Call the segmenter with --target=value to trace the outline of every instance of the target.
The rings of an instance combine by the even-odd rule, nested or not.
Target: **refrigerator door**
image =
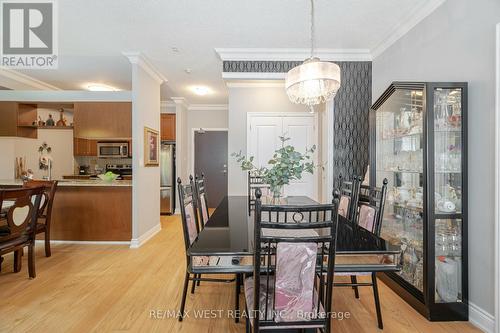
[[[161,197],[160,212],[162,214],[171,214],[173,213],[172,208],[173,200],[172,191],[172,187],[168,186],[170,187],[164,187],[160,188],[160,199]]]
[[[161,143],[160,157],[161,179],[161,187],[173,186],[173,145],[169,144]]]

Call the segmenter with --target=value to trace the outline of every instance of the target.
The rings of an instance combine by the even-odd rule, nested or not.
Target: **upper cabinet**
[[[13,136],[31,138],[37,138],[37,105],[14,102],[0,102],[0,136]]]
[[[176,119],[175,114],[161,114],[161,140],[171,141],[175,141],[176,137]]]
[[[78,138],[97,139],[126,139],[132,137],[132,125],[131,102],[79,102],[74,104],[74,137]]]

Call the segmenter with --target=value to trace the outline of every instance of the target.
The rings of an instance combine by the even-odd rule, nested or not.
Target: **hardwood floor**
[[[174,318],[159,318],[165,313],[156,312],[157,319],[151,317],[151,310],[176,311],[179,306],[185,268],[185,261],[179,217],[163,217],[162,222],[163,230],[140,249],[130,249],[126,246],[108,245],[53,245],[51,258],[43,256],[43,246],[37,246],[37,277],[33,280],[28,280],[26,255],[24,259],[22,271],[15,275],[12,271],[12,255],[6,256],[0,275],[0,332],[108,332],[115,331],[138,332],[245,332],[244,320],[237,325],[232,318],[203,319],[191,317],[180,323]],[[480,332],[468,323],[432,323],[427,321],[389,289],[381,283],[380,290],[385,333],[418,332],[424,333],[435,332]],[[334,311],[350,312],[350,319],[333,320],[333,332],[378,332],[371,288],[361,288],[359,301],[354,298],[352,290],[348,288],[335,288],[334,293]],[[188,294],[186,308],[193,317],[193,310],[211,309],[232,310],[234,305],[234,285],[202,283],[194,295]]]

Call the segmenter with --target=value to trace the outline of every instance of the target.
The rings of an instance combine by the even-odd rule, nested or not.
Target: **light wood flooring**
[[[191,332],[195,333],[210,332],[245,332],[244,322],[235,324],[233,319],[227,317],[214,319],[186,318],[181,324],[175,318],[151,319],[151,310],[178,310],[185,271],[185,259],[179,217],[162,217],[163,230],[140,249],[130,249],[126,246],[112,245],[54,245],[51,258],[43,256],[43,245],[37,243],[37,278],[29,281],[27,271],[27,255],[24,256],[22,271],[15,275],[12,271],[12,255],[6,256],[0,275],[0,332]],[[418,332],[422,333],[437,332],[479,332],[470,323],[430,323],[416,312],[381,282],[380,290],[385,333]],[[350,318],[333,322],[333,332],[378,332],[371,288],[361,288],[359,301],[354,298],[352,290],[348,288],[335,288],[334,293],[334,311],[350,312]],[[234,284],[202,283],[194,295],[188,294],[186,310],[219,309],[224,311],[234,309]]]

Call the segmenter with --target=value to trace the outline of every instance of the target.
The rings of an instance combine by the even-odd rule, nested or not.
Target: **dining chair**
[[[340,199],[339,204],[339,215],[344,217],[351,221],[354,221],[359,194],[360,185],[361,181],[361,177],[354,175],[351,180],[344,180],[341,174],[339,176]]]
[[[305,329],[319,329],[324,332],[331,332],[331,315],[333,275],[335,260],[338,210],[338,202],[324,205],[292,206],[284,206],[262,205],[261,198],[262,194],[260,189],[256,189],[254,236],[254,275],[244,280],[246,311],[250,315],[246,321],[246,331],[260,332],[264,330]]]
[[[195,292],[196,283],[200,281],[230,283],[236,280],[236,291],[235,304],[236,310],[239,310],[239,278],[231,279],[205,278],[201,274],[206,275],[221,274],[220,270],[210,270],[210,266],[216,266],[220,259],[218,256],[198,256],[194,257],[189,255],[189,250],[191,246],[196,240],[200,231],[199,227],[197,209],[197,202],[195,194],[195,187],[192,181],[187,185],[183,185],[180,178],[177,179],[183,233],[186,256],[186,270],[180,309],[180,315],[178,320],[182,322],[184,311],[189,281],[192,281],[191,293]]]
[[[380,234],[383,217],[388,180],[384,178],[382,187],[369,188],[368,195],[365,201],[360,201],[358,204],[358,209],[356,214],[357,224],[368,232],[375,233],[378,237]],[[381,312],[376,272],[357,272],[355,273],[336,273],[337,276],[350,276],[351,283],[334,283],[334,287],[352,287],[354,290],[355,298],[359,299],[359,292],[358,287],[369,286],[373,288],[375,306],[376,310],[378,325],[379,329],[383,329],[383,322]],[[361,276],[371,276],[371,282],[358,282],[357,277]]]
[[[205,177],[203,172],[200,177],[196,174],[194,180],[192,175],[190,175],[190,182],[193,187],[194,184],[195,196],[197,201],[197,205],[199,213],[199,221],[201,222],[199,226],[199,230],[203,229],[209,218],[208,201],[207,192],[206,194]]]
[[[369,202],[370,200],[370,191],[371,187],[368,185],[361,184],[360,187],[358,202]]]
[[[263,177],[252,172],[248,170],[248,213],[250,217],[251,213],[255,208],[255,203],[256,199],[255,192],[258,187],[263,195],[270,194],[270,185],[265,183]]]
[[[13,251],[14,255],[14,272],[20,272],[22,264],[22,256],[24,247],[28,247],[28,272],[31,279],[36,277],[35,266],[35,256],[34,249],[35,245],[36,227],[43,189],[42,187],[33,188],[0,190],[0,210],[6,200],[14,203],[6,210],[5,223],[0,229],[0,257]]]
[[[43,191],[41,201],[40,208],[38,212],[38,218],[36,226],[36,234],[44,233],[45,249],[45,253],[46,257],[51,257],[50,236],[50,230],[52,211],[53,204],[55,195],[57,188],[58,182],[56,181],[33,180],[29,180],[23,183],[23,187],[28,188],[43,187]]]

